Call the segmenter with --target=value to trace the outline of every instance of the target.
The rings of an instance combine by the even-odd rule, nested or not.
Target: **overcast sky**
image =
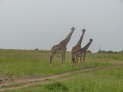
[[[44,49],[49,49],[55,44],[62,40],[69,32],[71,27],[74,26],[76,27],[76,31],[73,35],[68,47],[69,50],[75,45],[81,34],[81,31],[84,27],[86,30],[86,34],[84,39],[84,43],[81,45],[84,46],[89,40],[89,38],[93,38],[94,40],[93,44],[91,45],[90,50],[96,51],[100,49],[111,50],[123,50],[123,1],[121,0],[0,0],[0,48],[31,49],[37,48]]]

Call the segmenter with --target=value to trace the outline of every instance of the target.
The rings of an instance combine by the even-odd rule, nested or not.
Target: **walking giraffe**
[[[91,44],[93,40],[94,39],[90,39],[88,43],[89,44],[87,44],[82,48],[75,52],[72,58],[72,62],[75,63],[79,62],[78,61],[78,58],[80,58],[80,62],[83,63],[81,62],[86,60],[85,59],[87,51]],[[82,59],[83,57],[83,61]]]
[[[67,48],[67,46],[70,40],[72,35],[75,30],[75,27],[73,27],[72,26],[71,31],[66,38],[59,43],[60,44],[54,45],[51,49],[50,62],[51,65],[53,59],[55,55],[55,54],[60,53],[62,58],[62,63],[64,63],[65,59],[65,55]]]
[[[86,30],[84,28],[82,31],[82,34],[79,40],[76,45],[72,48],[72,57],[73,57],[75,52],[81,49],[81,44]],[[74,63],[74,62],[73,61],[73,63]]]

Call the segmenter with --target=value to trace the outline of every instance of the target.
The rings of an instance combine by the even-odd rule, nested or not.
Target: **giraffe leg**
[[[67,49],[65,47],[64,54],[64,62],[66,59],[66,51]]]
[[[82,54],[80,57],[80,63],[82,63]]]
[[[81,64],[83,61],[83,52],[80,57]]]
[[[65,59],[65,52],[63,52],[62,55],[62,65],[64,63]]]
[[[75,56],[75,60],[74,63],[77,64],[77,56]]]
[[[72,54],[72,58],[71,59],[73,64],[75,64],[75,56],[73,52],[70,54]]]
[[[66,52],[64,52],[64,57],[63,59],[65,62],[66,58]]]
[[[50,56],[50,65],[52,62],[52,56]]]
[[[52,53],[50,56],[50,64],[52,64],[52,61],[54,57],[55,53]]]
[[[72,54],[72,63],[75,64],[75,57],[73,53]]]
[[[77,65],[79,61],[79,57],[77,56],[76,56],[76,63]]]
[[[62,54],[62,65],[64,62],[64,58],[63,60],[64,56]]]
[[[83,55],[83,62],[85,62],[86,52],[84,52]]]
[[[52,64],[52,62],[53,56],[51,54],[50,59],[50,64]]]

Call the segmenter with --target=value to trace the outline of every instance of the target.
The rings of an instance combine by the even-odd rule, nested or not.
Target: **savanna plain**
[[[0,91],[3,92],[123,92],[123,54],[122,52],[112,53],[102,53],[104,52],[98,53],[88,53],[85,62],[79,63],[74,65],[71,61],[71,53],[67,52],[66,56],[66,60],[64,64],[62,64],[60,59],[58,55],[55,59],[54,59],[52,64],[49,64],[49,56],[50,52],[48,51],[38,50],[14,50],[10,49],[6,50],[4,49],[0,49],[0,80],[1,84],[0,84]],[[19,79],[23,80],[34,79],[43,78],[41,79],[46,78],[46,77],[48,78],[42,81],[40,80],[37,84],[33,81],[29,83],[34,85],[29,85],[25,87],[23,85],[27,84],[25,83],[18,83],[13,81],[15,80],[19,80]],[[50,78],[50,76],[57,76],[59,77],[55,78]],[[5,82],[1,80],[3,79],[4,81],[7,77],[9,79],[5,81]],[[8,82],[8,85],[4,85],[2,84],[7,84]],[[5,89],[3,90],[1,90],[1,89]]]

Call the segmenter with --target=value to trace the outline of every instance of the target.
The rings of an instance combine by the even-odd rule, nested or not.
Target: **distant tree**
[[[91,54],[92,52],[93,51],[89,50],[86,52]]]
[[[106,53],[106,51],[104,50],[99,49],[97,53]]]
[[[119,52],[119,53],[123,53],[123,50],[122,50],[120,51]]]
[[[99,50],[98,53],[117,53],[111,50],[108,51],[104,50]]]
[[[114,52],[110,50],[105,53],[114,53]]]
[[[34,49],[35,51],[39,51],[39,49],[37,48]]]

